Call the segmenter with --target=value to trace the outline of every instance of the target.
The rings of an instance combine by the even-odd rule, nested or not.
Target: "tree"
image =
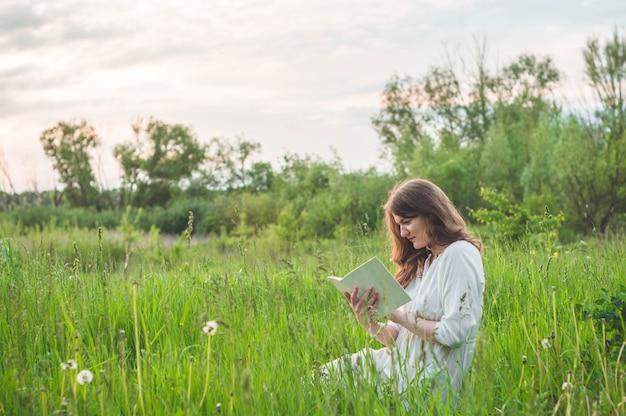
[[[543,115],[556,111],[551,93],[560,80],[560,74],[549,57],[522,54],[492,75],[487,69],[486,45],[477,42],[473,62],[468,66],[461,64],[461,71],[450,59],[442,65],[431,68],[425,76],[419,79],[392,77],[383,94],[383,106],[372,121],[384,148],[392,160],[399,176],[415,175],[443,182],[464,189],[446,189],[458,197],[457,203],[469,204],[480,200],[478,192],[481,184],[503,191],[517,202],[523,202],[524,192],[521,175],[532,158],[530,140]],[[460,181],[455,175],[472,175]]]
[[[585,74],[591,87],[600,103],[601,107],[596,114],[603,124],[606,130],[607,145],[611,146],[617,151],[623,150],[617,145],[622,145],[625,139],[626,125],[626,36],[616,28],[611,39],[608,39],[602,46],[598,37],[593,37],[588,40],[586,48],[583,53],[585,64]],[[613,155],[618,158],[624,156],[621,152]]]
[[[601,236],[605,234],[615,214],[626,210],[626,107],[625,103],[626,89],[626,37],[615,28],[613,35],[602,44],[597,36],[589,38],[586,47],[583,51],[586,78],[597,100],[592,117],[585,118],[579,115],[571,115],[565,123],[559,138],[557,153],[561,156],[555,160],[558,167],[559,181],[580,228],[584,232],[594,231]]]
[[[560,73],[549,57],[540,58],[533,55],[523,54],[502,69],[493,80],[491,85],[495,99],[492,104],[493,118],[481,157],[481,176],[480,180],[483,185],[503,192],[517,203],[523,202],[525,188],[522,176],[533,159],[537,156],[535,152],[543,152],[543,145],[534,142],[535,132],[539,127],[542,119],[560,111],[555,105],[551,94],[560,81]]]
[[[419,116],[420,103],[416,100],[417,86],[411,77],[400,78],[394,75],[384,88],[382,103],[382,108],[377,115],[372,118],[372,124],[381,139],[385,156],[394,164],[394,168],[397,174],[405,176],[408,172],[408,166],[424,134],[422,126],[422,121]]]
[[[386,86],[383,93],[382,108],[372,119],[373,126],[380,137],[384,152],[394,165],[396,174],[402,177],[415,172],[411,168],[412,162],[424,146],[434,145],[453,152],[463,146],[479,145],[483,143],[491,122],[490,92],[492,80],[486,68],[486,45],[477,41],[475,50],[473,66],[467,69],[463,64],[463,74],[459,74],[454,62],[448,60],[441,66],[432,67],[425,76],[419,79],[393,76]]]
[[[114,155],[122,167],[124,191],[122,199],[122,204],[130,203],[135,206],[146,206],[163,205],[169,200],[172,194],[172,188],[185,180],[191,180],[192,176],[197,173],[200,166],[206,158],[204,146],[200,145],[196,137],[190,128],[179,124],[170,125],[158,120],[150,119],[146,121],[140,120],[132,125],[135,140],[118,145],[114,149]]]
[[[616,28],[612,36],[601,45],[599,38],[593,37],[588,40],[586,48],[583,52],[585,64],[585,74],[598,100],[600,105],[595,114],[599,128],[591,128],[597,140],[599,162],[597,166],[601,169],[591,178],[586,178],[587,181],[606,181],[601,188],[602,195],[598,195],[597,201],[589,201],[599,205],[594,215],[587,215],[586,220],[588,227],[593,221],[593,226],[600,234],[604,234],[614,214],[626,210],[626,44],[626,36]]]
[[[213,138],[209,144],[207,159],[209,176],[216,187],[220,188],[233,189],[237,188],[244,189],[249,187],[259,190],[266,187],[270,184],[272,179],[271,166],[268,164],[253,163],[253,155],[260,153],[261,149],[260,143],[253,141],[249,141],[239,137],[233,143],[228,140],[217,138]],[[256,182],[259,180],[263,181],[265,179],[265,183]]]
[[[543,106],[546,96],[550,94],[554,88],[560,81],[561,75],[550,57],[537,58],[537,56],[528,54],[522,54],[514,61],[505,67],[496,78],[492,84],[498,99],[498,102],[511,104],[516,103],[526,108],[536,106]]]
[[[91,164],[91,156],[90,151],[100,146],[101,142],[100,138],[93,127],[84,120],[77,122],[60,122],[55,126],[46,130],[41,134],[40,139],[45,153],[53,162],[53,166],[59,175],[60,180],[65,186],[63,194],[70,205],[83,207],[94,206],[99,207],[99,191],[97,187],[94,173]]]
[[[611,168],[606,162],[608,151],[603,132],[602,127],[582,118],[571,115],[563,124],[559,137],[557,152],[561,157],[555,159],[560,184],[575,216],[580,229],[584,232],[595,231],[601,236],[605,233],[609,220],[614,213],[616,196],[614,192],[614,183],[610,175]]]

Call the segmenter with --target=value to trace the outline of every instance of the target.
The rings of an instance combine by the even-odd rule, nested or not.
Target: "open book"
[[[395,279],[391,273],[377,257],[373,257],[350,272],[342,278],[334,276],[328,277],[341,292],[352,292],[357,285],[359,289],[358,296],[362,296],[365,291],[373,286],[375,292],[379,292],[379,296],[380,300],[377,309],[378,316],[385,316],[399,307],[410,301],[410,297],[404,289]]]

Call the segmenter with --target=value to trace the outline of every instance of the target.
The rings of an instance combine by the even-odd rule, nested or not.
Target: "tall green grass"
[[[363,333],[342,297],[325,279],[330,274],[342,275],[374,254],[387,259],[386,240],[375,235],[350,241],[311,241],[290,245],[268,240],[217,240],[193,246],[183,237],[172,249],[138,241],[126,246],[106,230],[50,229],[23,235],[2,235],[0,255],[0,414],[15,415],[59,414],[102,415],[297,414],[323,415],[430,414],[530,414],[537,415],[624,414],[625,400],[625,351],[607,347],[620,333],[607,331],[606,323],[588,316],[604,293],[616,294],[623,290],[626,245],[623,240],[592,241],[559,248],[488,243],[483,250],[487,277],[483,319],[472,372],[466,379],[457,410],[442,408],[439,401],[415,391],[406,400],[367,384],[321,385],[310,376],[316,367],[343,354],[378,344]],[[95,374],[93,382],[83,385],[76,383],[76,373],[84,368]],[[207,321],[220,322],[214,336],[208,336],[201,330]],[[77,369],[65,371],[60,365],[70,359],[77,361]]]

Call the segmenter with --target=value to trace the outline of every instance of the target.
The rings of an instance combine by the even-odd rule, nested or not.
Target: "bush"
[[[561,226],[564,219],[562,214],[552,215],[546,205],[543,215],[535,215],[530,213],[528,209],[513,203],[502,194],[498,193],[494,189],[481,188],[480,192],[481,196],[492,208],[481,208],[477,210],[470,210],[470,215],[481,224],[488,225],[491,227],[492,231],[497,237],[514,240],[519,240],[529,235],[538,234],[546,234],[550,236],[554,235],[557,239],[556,232]]]
[[[20,226],[21,232],[31,229],[41,229],[50,224],[62,227],[94,228],[101,227],[108,229],[113,229],[118,226],[121,216],[119,212],[111,210],[99,211],[89,208],[79,208],[57,207],[42,205],[36,205],[27,207],[18,207],[11,211],[2,214],[2,217]]]

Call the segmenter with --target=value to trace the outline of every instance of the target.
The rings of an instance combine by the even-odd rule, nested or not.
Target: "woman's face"
[[[406,218],[393,214],[394,220],[399,227],[401,237],[405,238],[410,241],[415,249],[420,249],[425,247],[431,242],[427,232],[427,223],[425,219],[421,217]]]

